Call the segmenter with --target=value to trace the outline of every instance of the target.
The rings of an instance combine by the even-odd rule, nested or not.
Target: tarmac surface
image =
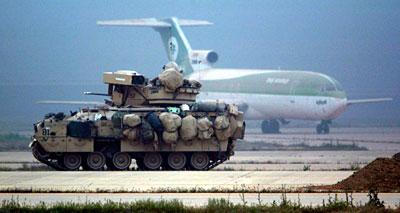
[[[18,172],[0,172],[0,191],[6,192],[7,191],[60,192],[186,192],[192,190],[210,192],[222,192],[244,190],[242,189],[254,191],[262,189],[267,190],[276,191],[283,188],[294,190],[295,188],[313,185],[318,185],[333,184],[351,175],[353,171],[183,171],[156,171],[150,172],[146,171],[102,172],[88,172],[84,171],[70,172],[51,171],[43,172]]]
[[[257,130],[246,131],[246,142],[260,142],[282,144],[286,145],[303,143],[314,146],[326,143],[355,144],[369,149],[365,151],[337,151],[333,150],[325,151],[289,150],[239,151],[228,161],[216,168],[220,170],[234,169],[239,171],[164,171],[148,172],[136,171],[114,172],[88,172],[84,171],[70,172],[48,171],[8,171],[0,172],[0,200],[16,199],[20,202],[32,203],[81,202],[91,201],[95,202],[108,200],[127,202],[146,199],[159,200],[164,199],[168,200],[177,199],[188,205],[205,205],[209,198],[223,198],[235,203],[243,203],[241,196],[245,195],[245,202],[257,204],[260,200],[264,203],[281,202],[281,191],[288,191],[305,186],[334,184],[350,176],[355,171],[340,171],[356,164],[361,168],[378,157],[389,157],[400,151],[400,128],[333,128],[330,135],[316,135],[313,128],[294,128],[292,129],[283,129],[284,134],[266,135]],[[30,152],[0,152],[0,167],[9,168],[20,168],[24,166],[37,165]],[[287,198],[296,203],[300,200],[303,205],[321,205],[334,195],[325,193],[286,193]],[[380,193],[378,197],[390,206],[400,205],[400,193]],[[354,203],[364,203],[368,201],[367,193],[353,193]],[[256,193],[260,190],[270,191],[278,193]],[[302,171],[305,165],[309,166],[312,171]],[[255,193],[233,193],[243,190]],[[345,199],[345,194],[339,193],[339,199]]]
[[[229,160],[215,168],[215,170],[268,171],[302,171],[306,165],[312,171],[345,170],[350,170],[358,167],[361,168],[379,157],[391,157],[396,153],[400,152],[400,127],[364,128],[355,128],[332,128],[330,134],[322,135],[317,135],[314,128],[282,128],[282,134],[262,134],[260,129],[256,128],[250,128],[246,129],[245,141],[239,141],[238,145],[251,147],[251,151],[235,151],[235,155]],[[27,151],[23,152],[0,152],[0,170],[8,170],[22,169],[42,165],[34,159],[31,152]],[[343,145],[350,145],[350,149],[347,150],[339,149],[313,150],[306,147],[315,147],[330,143],[333,147],[338,144]],[[364,150],[351,149],[352,145],[368,149]],[[264,148],[269,148],[260,150],[258,145],[253,145],[261,142]],[[131,167],[136,167],[134,161]]]

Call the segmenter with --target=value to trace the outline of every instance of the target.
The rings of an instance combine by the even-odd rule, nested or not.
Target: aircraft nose
[[[337,118],[337,117],[345,111],[347,104],[347,99],[338,99],[336,102],[335,106],[332,113],[331,113],[329,117],[331,117],[331,119]]]

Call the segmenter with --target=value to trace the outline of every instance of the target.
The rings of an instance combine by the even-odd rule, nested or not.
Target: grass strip
[[[382,200],[381,202],[376,194],[369,194],[369,201],[364,204],[354,204],[351,195],[346,197],[346,200],[339,200],[337,196],[331,197],[326,201],[324,200],[322,205],[315,206],[307,205],[303,205],[299,202],[293,202],[287,199],[285,193],[283,193],[280,201],[274,201],[271,203],[263,203],[260,199],[258,204],[248,204],[243,195],[242,203],[235,204],[226,199],[209,199],[207,204],[202,206],[190,206],[186,205],[181,201],[176,199],[172,200],[165,200],[155,201],[150,199],[131,202],[116,202],[109,200],[102,202],[93,202],[87,201],[84,203],[64,202],[60,202],[53,204],[48,204],[44,202],[37,204],[32,204],[24,202],[19,202],[18,199],[3,200],[0,205],[0,212],[192,212],[196,213],[205,212],[398,212],[400,208],[390,209],[384,207]]]

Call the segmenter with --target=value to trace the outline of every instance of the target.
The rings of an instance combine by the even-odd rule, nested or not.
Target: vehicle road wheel
[[[85,168],[89,169],[90,170],[101,170],[104,166],[106,162],[106,159],[103,153],[99,152],[91,152],[93,153],[89,153],[87,157],[86,162]]]
[[[208,166],[209,162],[209,155],[208,157],[207,153],[193,153],[190,160],[190,164],[193,169],[198,170],[203,170]]]
[[[186,163],[186,158],[185,154],[181,153],[177,152],[179,153],[174,152],[169,154],[168,157],[167,162],[168,160],[168,165],[171,169],[176,170],[181,170],[185,167]]]
[[[63,166],[68,170],[78,170],[81,165],[82,160],[80,155],[77,153],[68,153],[64,155],[63,162]]]
[[[322,134],[323,129],[321,124],[318,124],[316,128],[317,134]]]
[[[270,123],[269,127],[270,125],[270,133],[274,133],[276,134],[280,133],[280,126],[278,121],[274,119],[275,120],[272,120],[268,123]]]
[[[113,161],[113,167],[118,170],[127,170],[131,164],[131,157],[128,153],[124,152],[118,152],[113,155],[112,163]]]
[[[143,162],[146,169],[151,170],[158,170],[160,167],[162,163],[162,156],[158,153],[146,153],[143,159]]]
[[[267,120],[263,120],[265,121],[262,121],[261,128],[263,133],[270,133],[269,130],[270,132],[269,128],[269,124]]]
[[[323,133],[325,134],[329,134],[330,130],[330,129],[328,124],[324,124],[323,127]]]
[[[275,134],[280,133],[280,125],[278,121],[279,120],[273,119],[271,120],[266,120],[262,121],[261,126],[262,132],[266,134]]]

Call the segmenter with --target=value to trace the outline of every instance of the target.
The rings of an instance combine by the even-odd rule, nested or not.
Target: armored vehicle
[[[44,119],[34,124],[34,133],[33,140],[30,145],[34,157],[41,162],[57,170],[127,170],[132,168],[131,163],[134,158],[138,170],[209,170],[229,159],[234,154],[235,140],[243,138],[245,129],[243,113],[239,111],[236,105],[228,104],[218,101],[196,102],[196,96],[200,93],[201,83],[184,79],[177,65],[168,64],[156,79],[149,80],[139,73],[132,71],[105,72],[103,76],[108,88],[107,96],[112,97],[102,106],[82,109],[69,115],[62,113],[50,113],[45,115]]]

